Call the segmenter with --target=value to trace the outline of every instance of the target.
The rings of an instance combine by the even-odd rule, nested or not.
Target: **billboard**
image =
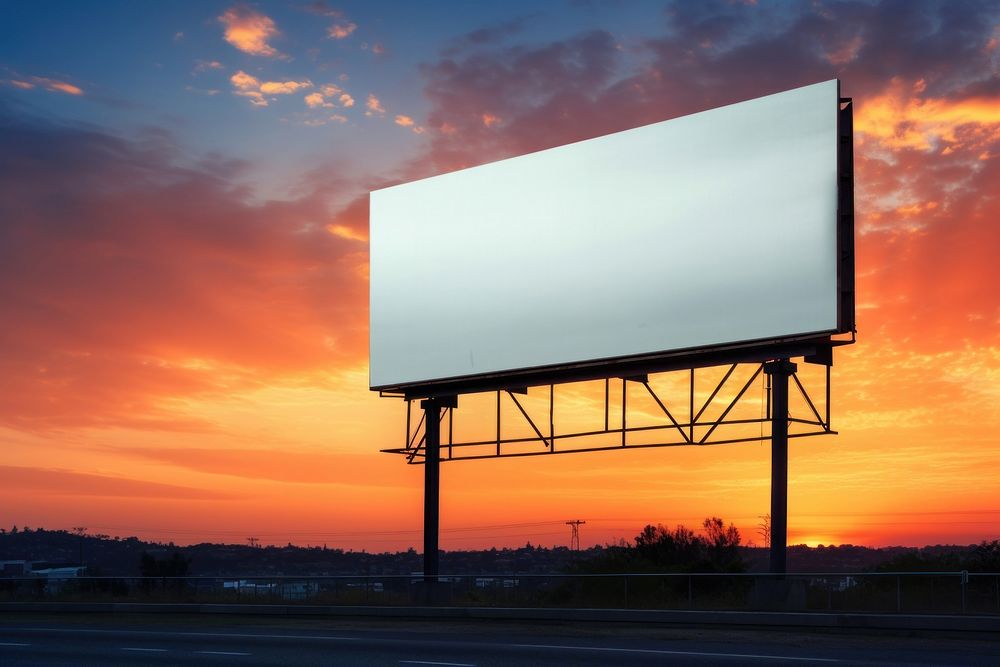
[[[409,390],[479,378],[544,378],[543,370],[586,364],[597,378],[601,365],[736,346],[826,336],[853,328],[840,284],[846,240],[838,224],[840,84],[835,80],[375,191],[370,194],[370,387]]]

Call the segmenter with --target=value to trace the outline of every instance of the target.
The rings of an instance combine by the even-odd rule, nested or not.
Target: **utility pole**
[[[579,551],[580,547],[579,530],[579,526],[586,523],[586,521],[576,519],[564,522],[571,527],[571,541],[570,548],[575,551]]]
[[[79,527],[73,527],[72,532],[79,537],[79,560],[81,568],[84,564],[84,536],[85,538],[87,527],[77,526]]]

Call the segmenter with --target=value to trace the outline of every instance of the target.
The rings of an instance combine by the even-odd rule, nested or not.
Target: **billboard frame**
[[[724,445],[770,440],[770,434],[753,435],[722,433],[725,428],[772,424],[771,385],[769,378],[765,392],[767,401],[760,417],[732,417],[730,413],[739,405],[755,382],[772,374],[768,371],[770,360],[752,364],[740,362],[731,363],[724,375],[706,386],[702,380],[701,390],[708,392],[707,400],[698,398],[695,368],[677,369],[688,389],[668,398],[652,388],[649,375],[625,376],[617,380],[613,389],[610,377],[604,379],[603,426],[581,431],[566,431],[557,427],[555,416],[555,383],[539,388],[546,396],[546,412],[533,416],[517,396],[529,394],[527,388],[500,390],[485,393],[495,394],[494,436],[471,440],[455,439],[454,414],[459,401],[438,399],[442,409],[439,428],[440,462],[535,456],[661,447]],[[823,382],[816,389],[816,400],[794,371],[789,377],[802,400],[804,416],[788,416],[788,422],[799,427],[798,432],[788,433],[790,438],[838,434],[832,427],[831,357],[824,355],[804,355],[805,362],[825,366]],[[386,448],[380,451],[403,456],[408,464],[423,465],[428,454],[426,414],[414,415],[412,400],[405,400],[406,432],[402,446]],[[634,425],[627,418],[635,397],[629,387],[639,390],[639,399],[651,399],[658,409],[657,423]],[[533,435],[505,436],[501,408],[504,403],[516,408],[514,420],[528,426]],[[632,436],[653,435],[674,436],[672,441],[636,442]],[[612,392],[619,401],[620,414],[611,414]],[[721,398],[724,389],[737,390],[733,398]],[[599,436],[611,436],[606,442],[586,444]],[[736,372],[741,368],[753,371],[749,374]]]
[[[793,336],[744,341],[657,353],[519,369],[429,381],[369,387],[383,396],[405,399],[407,411],[406,447],[382,450],[406,456],[410,463],[421,457],[424,471],[423,524],[423,572],[427,604],[434,602],[433,587],[439,583],[440,467],[442,460],[442,421],[448,415],[448,439],[444,446],[453,445],[452,419],[459,395],[497,391],[497,434],[495,455],[451,458],[451,447],[447,461],[468,458],[496,458],[502,456],[499,411],[501,392],[507,392],[543,444],[547,439],[514,396],[532,386],[549,385],[549,448],[539,454],[565,453],[555,449],[556,436],[552,422],[553,386],[570,382],[605,379],[616,378],[622,378],[623,408],[620,449],[628,449],[625,418],[625,395],[629,382],[642,384],[663,411],[678,432],[690,429],[687,442],[644,445],[650,447],[715,444],[764,440],[760,438],[708,441],[714,428],[725,423],[727,414],[749,387],[749,381],[717,421],[702,440],[694,442],[694,430],[705,407],[685,425],[678,422],[648,384],[648,374],[691,369],[690,410],[694,416],[694,369],[719,365],[758,364],[751,382],[762,373],[768,378],[768,415],[759,422],[770,422],[771,462],[771,515],[770,572],[780,576],[786,572],[788,439],[837,433],[831,428],[830,381],[834,347],[856,342],[855,302],[853,100],[841,96],[839,78],[837,82],[837,234],[837,329]],[[820,413],[796,375],[798,365],[790,360],[801,357],[807,363],[826,366],[826,415]],[[790,382],[794,381],[816,419],[793,419],[788,411]],[[417,398],[422,412],[423,436],[418,443],[419,423],[411,437],[410,403]],[[807,433],[788,433],[792,422],[818,428]],[[709,404],[732,373],[732,368],[710,396]],[[615,433],[605,417],[605,433]]]

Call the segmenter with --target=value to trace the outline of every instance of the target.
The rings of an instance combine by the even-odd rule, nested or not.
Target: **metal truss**
[[[750,364],[732,364],[714,387],[705,402],[695,405],[695,369],[682,370],[688,377],[688,392],[678,401],[676,396],[672,398],[673,411],[651,386],[647,375],[621,377],[621,427],[611,425],[611,379],[604,379],[603,429],[558,433],[555,422],[555,384],[542,385],[548,389],[548,423],[534,420],[517,395],[527,393],[527,388],[515,388],[495,391],[495,438],[481,440],[456,441],[454,437],[454,402],[440,411],[440,461],[561,454],[577,452],[692,445],[697,446],[727,444],[770,440],[772,434],[762,426],[772,422],[772,390],[766,362]],[[835,434],[831,427],[830,366],[826,364],[824,384],[820,390],[826,393],[822,412],[794,371],[790,376],[802,400],[805,417],[788,415],[788,424],[797,426],[798,432],[788,433],[789,438]],[[426,412],[418,408],[421,417],[414,424],[412,403],[416,400],[400,396],[406,402],[406,438],[402,447],[388,448],[380,451],[405,456],[409,464],[422,464],[425,458]],[[629,385],[641,387],[659,409],[660,422],[652,425],[629,425]],[[765,408],[759,418],[734,418],[730,416],[761,375],[766,377]],[[526,437],[504,437],[501,409],[505,401],[511,401],[534,434]],[[736,437],[723,435],[720,428],[734,426],[747,426],[761,424],[760,434]],[[667,439],[661,442],[640,442],[635,435],[661,432]],[[727,388],[740,388],[730,400],[721,399],[720,394]],[[683,421],[677,417],[678,402],[686,402],[686,414]],[[748,379],[742,382],[737,370],[741,366],[750,371]],[[538,443],[538,450],[524,449],[528,443]],[[719,408],[721,412],[714,419],[706,416]]]

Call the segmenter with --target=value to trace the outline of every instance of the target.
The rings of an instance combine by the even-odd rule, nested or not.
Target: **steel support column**
[[[789,378],[795,373],[797,366],[787,358],[768,362],[764,366],[764,372],[771,376],[772,396],[771,431],[771,473],[770,567],[769,571],[774,574],[785,574],[787,570],[786,563],[787,531],[787,487],[788,465],[788,414]]]
[[[436,583],[439,573],[439,506],[440,484],[440,416],[441,404],[438,399],[431,398],[420,402],[424,412],[425,431],[424,448],[425,452],[424,465],[424,523],[423,570],[425,583]]]

